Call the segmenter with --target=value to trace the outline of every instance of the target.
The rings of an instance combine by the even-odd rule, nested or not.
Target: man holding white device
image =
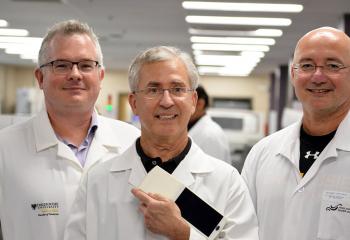
[[[130,239],[169,239],[173,240],[192,239],[240,239],[253,240],[258,239],[257,219],[247,188],[236,169],[224,162],[207,155],[188,137],[187,124],[195,109],[197,98],[195,90],[198,84],[198,73],[190,57],[176,48],[160,46],[149,49],[137,56],[129,68],[129,83],[130,87],[129,102],[134,113],[139,116],[141,125],[141,137],[123,155],[94,168],[87,175],[80,188],[66,229],[65,240]],[[170,174],[169,178],[165,175],[165,180],[159,179],[160,186],[170,179],[185,188],[177,199],[170,199],[156,193],[146,193],[138,188],[148,174],[156,165]],[[166,185],[168,191],[172,191],[171,186]],[[189,207],[188,202],[196,203]],[[197,225],[196,222],[205,223]]]

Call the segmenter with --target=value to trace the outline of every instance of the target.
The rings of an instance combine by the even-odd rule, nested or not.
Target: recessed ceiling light
[[[23,29],[12,29],[4,28],[0,28],[0,35],[5,36],[28,36],[29,32],[27,30]]]
[[[41,44],[42,40],[42,38],[32,37],[22,37],[4,36],[0,36],[0,42],[5,43],[26,43]]]
[[[209,44],[199,43],[195,43],[193,44],[192,45],[192,49],[196,50],[200,50],[219,51],[260,51],[265,52],[269,51],[269,47],[265,45],[244,45],[224,44]]]
[[[240,56],[233,56],[213,55],[200,55],[195,57],[195,61],[197,65],[205,65],[220,66],[241,65],[253,65],[255,66],[259,61],[260,63],[260,58],[256,58]]]
[[[283,34],[282,30],[278,29],[259,29],[251,31],[247,31],[221,30],[207,29],[189,28],[188,32],[192,35],[198,35],[225,36],[241,36],[262,37],[262,36],[269,37],[279,37]]]
[[[240,55],[242,56],[249,57],[256,57],[263,58],[265,56],[264,52],[248,51],[242,51]]]
[[[8,22],[6,20],[0,19],[0,27],[7,27],[8,26]]]
[[[248,76],[250,73],[254,68],[254,66],[249,66],[243,67],[245,66],[227,67],[207,66],[199,66],[198,69],[199,73],[202,74],[208,74],[226,76]]]
[[[254,38],[234,37],[212,37],[196,36],[192,36],[190,39],[191,42],[196,43],[216,43],[235,44],[245,44],[264,45],[273,45],[275,44],[275,40],[271,38]]]
[[[189,23],[196,24],[210,24],[210,25],[214,24],[219,25],[217,24],[228,25],[247,25],[268,26],[289,26],[292,22],[290,19],[286,18],[274,18],[252,17],[233,17],[211,16],[186,16],[185,20]]]
[[[260,3],[240,3],[218,2],[210,2],[184,1],[182,4],[183,8],[191,10],[206,10],[225,11],[229,11],[252,12],[293,12],[297,13],[303,11],[303,6],[298,4],[282,4]]]

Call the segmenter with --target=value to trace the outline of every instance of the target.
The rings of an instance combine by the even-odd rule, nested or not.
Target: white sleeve
[[[231,184],[227,196],[227,205],[224,213],[227,221],[223,230],[219,235],[219,239],[232,240],[258,240],[258,223],[254,207],[251,200],[249,192],[245,183],[242,178],[236,170],[232,171],[232,176],[230,180]]]
[[[87,178],[88,174],[86,174],[77,191],[75,200],[72,207],[65,230],[64,236],[64,240],[85,240],[87,239],[86,232],[86,228],[87,194]]]
[[[257,150],[257,145],[255,145],[251,150],[247,156],[245,160],[243,168],[241,174],[243,179],[247,185],[251,197],[256,211],[257,208],[257,202],[256,183],[256,179],[258,160],[256,156],[259,155]]]

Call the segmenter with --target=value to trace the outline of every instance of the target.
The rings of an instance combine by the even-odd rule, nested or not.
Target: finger
[[[169,199],[159,194],[153,193],[148,193],[149,196],[154,199],[160,201],[169,201]]]
[[[148,203],[153,199],[144,192],[140,189],[136,188],[133,188],[131,191],[134,196],[138,199],[139,199],[139,201],[146,204],[147,206],[148,204]]]
[[[147,210],[147,205],[143,203],[142,202],[139,206],[139,210],[144,216]]]

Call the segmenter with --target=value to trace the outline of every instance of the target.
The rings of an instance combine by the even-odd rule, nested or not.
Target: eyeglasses
[[[323,66],[320,66],[316,65],[312,63],[304,63],[296,64],[292,67],[295,69],[296,69],[302,73],[307,74],[312,74],[316,71],[317,67],[322,68],[324,74],[335,74],[339,73],[342,69],[348,68],[350,66],[345,66],[339,63],[335,63],[333,62],[331,63],[327,63]]]
[[[193,89],[191,89],[184,87],[173,87],[165,89],[166,88],[154,87],[148,87],[141,90],[139,90],[133,91],[134,94],[139,93],[143,93],[146,98],[151,99],[155,99],[159,98],[163,95],[165,91],[168,91],[171,96],[174,97],[183,97],[189,92],[193,91]]]
[[[39,67],[41,68],[52,65],[52,69],[55,74],[66,74],[70,73],[74,65],[77,65],[79,71],[83,73],[90,73],[95,70],[97,66],[100,67],[100,65],[98,61],[90,60],[85,60],[77,62],[74,62],[66,60],[56,60],[49,62],[42,65]]]

